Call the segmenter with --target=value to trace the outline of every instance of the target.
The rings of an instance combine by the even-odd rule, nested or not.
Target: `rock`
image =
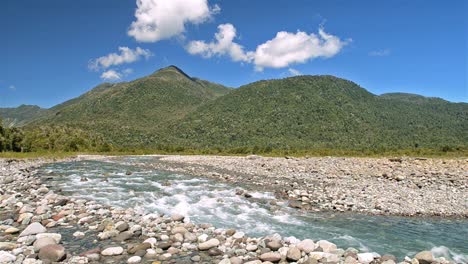
[[[44,238],[46,237],[51,238],[55,240],[56,244],[59,244],[61,240],[61,234],[55,233],[40,233],[42,234],[38,234],[34,237],[36,237],[36,239]]]
[[[290,247],[288,251],[286,256],[288,260],[294,261],[298,261],[301,257],[301,251],[296,247]]]
[[[322,248],[323,252],[329,253],[332,252],[337,249],[337,246],[334,244],[328,241],[324,240],[321,240],[317,242],[317,243],[320,248]]]
[[[179,233],[183,235],[189,231],[184,227],[180,226],[177,227],[173,228],[171,231],[172,234],[176,234]]]
[[[281,260],[281,255],[277,252],[268,252],[261,255],[260,254],[260,259],[263,261],[277,262]]]
[[[39,234],[41,233],[45,233],[47,230],[44,226],[39,223],[35,222],[33,223],[32,223],[21,232],[19,236],[20,237],[31,235]]]
[[[199,262],[201,259],[201,257],[197,255],[195,256],[194,256],[190,259],[195,262]]]
[[[55,240],[53,238],[49,237],[41,237],[43,238],[36,239],[36,240],[33,245],[34,246],[34,250],[37,252],[44,247],[48,245],[53,245],[57,244]]]
[[[248,251],[256,251],[258,248],[258,246],[254,244],[248,244],[245,249]]]
[[[344,264],[357,264],[359,263],[355,258],[351,256],[347,256],[344,261]]]
[[[244,237],[245,235],[245,233],[243,232],[237,232],[233,234],[233,238],[236,239],[240,239]]]
[[[120,223],[116,225],[116,229],[120,232],[123,232],[128,230],[129,229],[129,225],[125,222],[121,222],[123,223]]]
[[[79,238],[83,238],[85,235],[85,233],[78,231],[76,232],[74,232],[73,235],[74,237]]]
[[[230,260],[231,264],[242,264],[243,262],[241,258],[237,257],[231,257]]]
[[[142,257],[136,256],[132,256],[134,257],[130,257],[127,261],[128,264],[135,264],[140,263],[142,259],[140,258]]]
[[[367,264],[373,261],[374,259],[374,254],[372,253],[360,253],[358,254],[357,254],[359,262],[365,264]]]
[[[59,262],[66,258],[65,249],[62,245],[52,244],[54,245],[48,245],[41,248],[38,255],[40,260],[45,260],[53,262]]]
[[[5,251],[0,251],[0,263],[12,263],[16,260],[16,256],[13,255]]]
[[[198,246],[199,250],[203,250],[201,251],[212,249],[210,248],[217,247],[220,243],[221,242],[217,239],[214,239],[214,238],[199,244]]]
[[[116,237],[112,238],[116,241],[125,241],[129,239],[133,236],[133,232],[132,234],[130,231],[127,231],[123,232],[119,234]]]
[[[12,250],[16,248],[16,244],[15,243],[7,242],[0,242],[0,250],[12,251]]]
[[[217,264],[231,264],[231,263],[230,259],[223,259]]]
[[[305,252],[305,253],[309,253],[315,250],[316,246],[313,240],[307,239],[304,240],[300,242],[296,245],[298,249]]]
[[[212,247],[214,248],[210,248],[207,252],[209,256],[218,256],[223,254],[223,252],[219,249],[216,247]]]
[[[168,253],[164,253],[166,254],[161,254],[163,255],[159,256],[159,260],[164,261],[165,261],[169,260],[172,256],[172,254]]]
[[[382,264],[396,264],[396,262],[394,260],[390,259],[386,260],[382,262],[380,263]]]
[[[431,252],[429,251],[423,251],[418,253],[417,253],[414,258],[418,260],[420,264],[429,264],[433,262],[434,260],[434,258]]]
[[[145,242],[143,243],[142,243],[138,245],[134,246],[127,251],[130,254],[135,254],[137,251],[150,249],[152,247],[151,243]]]
[[[294,208],[300,209],[303,208],[302,202],[301,201],[291,200],[288,202],[288,206]]]
[[[197,239],[199,243],[201,243],[207,241],[208,236],[207,234],[203,234],[199,236],[198,237]]]
[[[171,216],[171,220],[176,221],[183,221],[185,217],[186,216],[184,216],[180,214],[174,213],[176,214],[172,214]]]
[[[266,244],[267,247],[274,251],[276,251],[283,246],[281,242],[278,240],[270,240],[272,241],[268,241]]]
[[[168,241],[162,241],[164,242],[159,242],[157,246],[157,248],[162,248],[160,249],[166,250],[172,246],[172,243]]]
[[[124,251],[122,247],[110,247],[108,248],[107,248],[102,251],[101,250],[101,255],[106,256],[112,256],[121,255],[123,252]]]
[[[7,228],[4,232],[6,234],[14,234],[19,232],[19,229],[14,227],[9,227],[11,228]]]

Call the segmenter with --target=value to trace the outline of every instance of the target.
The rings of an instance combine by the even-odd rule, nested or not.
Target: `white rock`
[[[254,244],[249,244],[246,246],[246,250],[249,251],[256,251],[258,248],[258,246]]]
[[[83,238],[85,235],[85,233],[78,231],[76,232],[74,232],[73,235],[74,237],[79,238]]]
[[[133,264],[140,263],[142,259],[140,258],[142,257],[136,256],[132,256],[134,257],[130,257],[127,261],[128,264]]]
[[[38,239],[46,237],[54,239],[57,244],[59,244],[61,240],[62,237],[61,234],[55,233],[41,233],[36,235],[36,239]]]
[[[217,247],[220,243],[221,242],[217,239],[214,239],[214,238],[199,244],[198,247],[201,250],[206,250],[210,249],[214,247]]]
[[[321,240],[317,242],[318,246],[322,248],[324,250],[322,251],[328,253],[332,252],[337,249],[337,246],[335,244],[325,240]]]
[[[19,236],[20,237],[31,235],[39,234],[41,233],[45,233],[47,230],[44,226],[39,223],[35,222],[29,225],[23,230]]]
[[[100,253],[105,256],[110,256],[121,255],[123,253],[124,249],[121,247],[110,247],[105,249]]]
[[[157,242],[157,239],[153,237],[152,237],[150,238],[149,238],[145,240],[144,239],[144,243],[148,243],[151,244],[152,247],[156,247],[155,246]]]
[[[199,243],[204,242],[207,240],[208,236],[207,234],[203,234],[199,236],[198,235],[198,239],[197,237]]]
[[[296,247],[302,251],[306,252],[304,253],[309,253],[313,251],[316,247],[315,243],[312,241],[314,240],[306,239],[302,241],[298,243],[297,243]]]
[[[221,260],[218,264],[231,264],[231,263],[230,259],[225,259]]]
[[[240,239],[244,237],[245,235],[245,233],[243,232],[236,232],[233,236],[234,239]]]
[[[359,262],[365,264],[367,264],[373,261],[374,259],[374,254],[372,253],[359,253],[361,254],[357,254]]]
[[[11,263],[15,261],[16,259],[17,258],[13,255],[5,251],[0,251],[0,263]]]

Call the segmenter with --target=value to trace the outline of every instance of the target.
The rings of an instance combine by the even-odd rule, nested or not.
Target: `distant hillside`
[[[14,126],[18,127],[26,125],[32,121],[47,115],[49,111],[38,106],[34,105],[22,105],[15,108],[0,108],[0,118],[2,119],[4,127],[14,127]]]
[[[301,76],[278,80],[261,81],[244,86],[203,106],[180,121],[172,128],[182,145],[191,145],[195,147],[247,147],[293,149],[389,149],[421,147],[432,148],[448,145],[453,146],[466,146],[468,142],[468,104],[457,104],[437,99],[431,99],[420,96],[389,95],[379,96],[374,95],[352,82],[331,76]]]
[[[76,98],[46,110],[26,111],[17,117],[15,124],[29,124],[27,128],[43,126],[64,126],[91,132],[90,139],[100,136],[117,148],[181,149],[217,149],[221,150],[244,149],[267,151],[275,149],[288,150],[338,149],[343,150],[369,150],[382,151],[399,149],[428,148],[434,149],[468,147],[468,103],[453,103],[437,98],[429,98],[412,94],[394,93],[377,96],[352,82],[332,76],[300,76],[276,80],[259,81],[234,89],[191,77],[175,66],[170,66],[141,79],[115,84],[105,83]]]
[[[100,85],[79,97],[65,102],[50,109],[51,113],[45,118],[35,124],[40,125],[48,124],[53,125],[60,124],[92,130],[100,133],[113,142],[125,146],[145,146],[150,142],[159,141],[158,131],[170,122],[183,118],[186,114],[195,110],[198,106],[214,99],[231,91],[224,86],[192,78],[176,67],[170,66],[156,72],[149,76],[133,81],[114,84],[107,83]]]

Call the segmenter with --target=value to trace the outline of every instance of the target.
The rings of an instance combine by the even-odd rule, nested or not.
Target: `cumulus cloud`
[[[210,8],[207,0],[137,0],[137,8],[135,12],[136,21],[133,21],[128,31],[128,35],[134,37],[137,41],[144,42],[155,42],[163,39],[167,39],[179,35],[185,31],[185,25],[189,23],[196,24],[202,23],[210,19],[212,15],[220,11],[220,7],[216,5]]]
[[[121,80],[122,76],[118,71],[114,70],[108,70],[104,72],[100,75],[101,79],[108,81],[116,81]]]
[[[289,68],[288,71],[292,76],[298,76],[303,74],[298,70],[291,68]]]
[[[389,56],[391,52],[390,49],[384,49],[382,50],[378,50],[369,52],[369,56],[376,56],[378,57]]]
[[[215,40],[208,43],[204,41],[192,41],[188,44],[186,48],[189,53],[193,55],[200,55],[206,58],[209,58],[215,56],[227,55],[234,61],[250,62],[253,58],[253,52],[245,52],[243,47],[237,43],[233,42],[237,35],[236,28],[231,24],[222,24],[218,26],[218,31],[215,35]]]
[[[127,63],[131,63],[137,61],[143,57],[143,58],[147,59],[153,55],[149,50],[138,47],[133,50],[127,47],[118,47],[120,53],[111,53],[109,54],[90,61],[88,67],[93,70],[105,69],[110,67]]]
[[[121,71],[115,69],[111,69],[106,71],[101,74],[100,78],[106,81],[118,81],[127,76],[133,73],[133,69],[129,68],[127,68]]]
[[[320,57],[329,58],[334,56],[339,53],[344,46],[352,40],[347,40],[343,41],[339,37],[326,33],[323,28],[320,28],[317,36],[315,33],[308,34],[305,32],[299,31],[295,33],[286,32],[284,31],[278,32],[274,38],[258,46],[255,52],[254,61],[257,70],[261,71],[264,67],[277,68],[282,68],[290,66],[291,64],[304,63],[312,59]]]
[[[293,33],[282,31],[277,33],[274,39],[269,40],[262,44],[258,45],[255,51],[245,51],[244,47],[234,41],[237,35],[236,28],[231,24],[223,24],[218,26],[218,31],[215,35],[214,41],[208,42],[199,40],[189,42],[185,49],[192,55],[200,55],[206,58],[225,55],[229,56],[233,61],[253,63],[257,71],[261,71],[265,68],[284,68],[297,63],[304,63],[317,57],[329,58],[334,56],[340,52],[344,46],[349,43],[352,39],[343,40],[336,36],[326,33],[324,29],[320,26],[318,34],[310,33],[299,31]]]

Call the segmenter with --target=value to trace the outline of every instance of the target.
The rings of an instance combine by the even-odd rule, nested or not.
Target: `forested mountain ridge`
[[[220,150],[239,149],[267,152],[276,149],[293,150],[334,149],[357,150],[382,150],[429,148],[466,148],[468,144],[468,103],[453,103],[437,98],[429,98],[413,94],[395,93],[376,96],[353,82],[332,76],[300,76],[274,80],[259,81],[234,89],[191,77],[175,66],[170,66],[145,77],[129,82],[101,84],[83,95],[46,110],[46,114],[26,120],[29,129],[41,126],[62,126],[91,132],[90,138],[101,137],[113,146],[121,149],[134,148],[157,149],[216,149]]]

